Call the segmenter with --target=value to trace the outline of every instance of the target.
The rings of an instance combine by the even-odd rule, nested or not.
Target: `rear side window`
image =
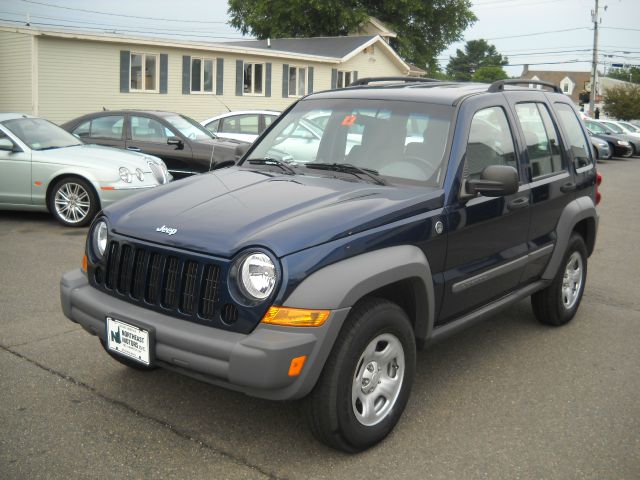
[[[245,134],[258,135],[259,121],[259,115],[255,114],[248,115],[241,115],[233,117],[228,117],[223,120],[222,127],[219,131],[222,133],[228,133]]]
[[[219,120],[215,120],[205,125],[205,126],[209,131],[213,133],[217,133],[218,131],[220,120],[218,119]]]
[[[95,118],[91,121],[90,134],[91,137],[114,139],[118,140],[122,138],[124,120],[124,116],[103,116]]]
[[[580,122],[574,111],[569,105],[562,103],[556,103],[555,105],[559,121],[566,135],[571,150],[573,154],[575,167],[576,169],[586,167],[592,164],[590,149],[589,145],[581,127]]]
[[[504,110],[500,107],[492,107],[477,111],[472,120],[466,152],[466,165],[469,178],[475,179],[480,178],[482,172],[488,165],[505,165],[512,166],[517,169],[517,164],[512,134]]]
[[[526,139],[527,149],[533,180],[558,173],[565,170],[558,139],[555,127],[545,105],[540,103],[521,103],[516,106],[516,113]]]

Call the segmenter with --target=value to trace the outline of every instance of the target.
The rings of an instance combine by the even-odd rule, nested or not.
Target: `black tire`
[[[47,200],[47,204],[50,212],[59,222],[66,226],[73,227],[83,227],[89,224],[100,209],[99,200],[92,185],[87,181],[78,177],[66,177],[57,181],[50,190]],[[78,198],[71,198],[67,203],[68,207],[65,211],[64,204],[58,203],[67,201],[63,199],[70,194]]]
[[[99,338],[101,345],[107,354],[115,360],[120,363],[130,368],[141,371],[151,371],[159,368],[155,366],[147,366],[139,362],[131,360],[126,357],[117,354],[108,349],[103,339]]]
[[[535,293],[531,297],[532,308],[535,316],[542,323],[554,326],[560,326],[569,322],[575,315],[579,307],[585,287],[587,275],[587,249],[582,236],[574,232],[570,238],[569,243],[558,272],[552,283],[544,289]],[[572,282],[569,275],[567,279],[570,284],[564,289],[565,274],[570,270],[570,261],[575,268],[573,261],[577,258],[575,255],[579,256],[580,266],[580,284],[576,287]]]
[[[382,299],[370,299],[357,304],[350,313],[335,343],[316,386],[306,401],[308,421],[312,432],[316,438],[330,447],[350,453],[364,450],[383,440],[396,425],[403,412],[409,397],[415,374],[416,348],[414,333],[406,314],[398,305]],[[380,418],[373,418],[377,423],[367,426],[356,416],[359,401],[362,411],[358,414],[363,417],[364,407],[360,399],[352,400],[352,391],[359,395],[371,395],[373,411],[379,410]],[[373,350],[367,349],[379,358],[389,349],[389,358],[395,358],[387,364],[366,361],[366,348],[373,346]],[[389,401],[383,392],[376,390],[383,381],[387,385],[395,384],[400,379],[399,384],[390,387],[395,393],[389,393]],[[365,393],[365,373],[372,378],[368,385],[373,390]],[[385,368],[375,370],[373,364],[381,365]],[[353,389],[356,380],[361,389]],[[394,352],[399,352],[404,355],[393,357]]]

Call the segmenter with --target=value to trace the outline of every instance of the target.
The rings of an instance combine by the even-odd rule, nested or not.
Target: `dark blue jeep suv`
[[[361,79],[351,88],[312,94],[295,103],[251,146],[237,166],[207,173],[149,191],[110,206],[97,217],[89,231],[83,268],[65,274],[60,282],[63,313],[98,338],[109,355],[125,365],[144,370],[161,366],[207,382],[270,400],[305,398],[310,426],[316,438],[336,448],[354,453],[383,439],[397,423],[410,396],[418,350],[530,295],[535,316],[546,325],[563,325],[575,316],[585,287],[588,258],[595,248],[599,178],[588,136],[570,99],[555,86],[539,82],[545,89],[531,89],[509,80],[486,85],[400,79]]]

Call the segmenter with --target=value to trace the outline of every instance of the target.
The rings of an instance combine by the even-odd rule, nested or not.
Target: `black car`
[[[190,178],[119,202],[105,209],[89,229],[84,267],[64,274],[60,283],[63,314],[97,337],[108,354],[124,365],[142,370],[163,367],[207,382],[271,400],[309,399],[305,404],[312,432],[323,442],[347,452],[361,451],[382,440],[395,427],[408,401],[416,368],[416,349],[421,349],[530,296],[534,316],[545,325],[564,326],[577,314],[587,279],[587,263],[596,243],[600,180],[589,139],[570,99],[557,87],[543,82],[506,80],[486,85],[395,78],[384,82],[362,79],[357,86],[312,94],[299,100],[254,143],[238,165]],[[288,139],[297,135],[299,124],[325,114],[319,137],[302,150]],[[551,92],[526,87],[531,82],[550,88]],[[429,376],[448,375],[434,370]]]
[[[88,143],[109,146],[147,153],[161,158],[174,177],[178,178],[215,169],[232,161],[237,161],[241,155],[243,145],[248,146],[247,142],[218,138],[208,130],[192,119],[184,115],[170,112],[139,110],[120,110],[116,111],[105,111],[88,114],[65,123],[61,127]]]

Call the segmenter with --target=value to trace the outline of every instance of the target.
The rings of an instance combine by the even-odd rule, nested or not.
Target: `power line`
[[[174,22],[189,23],[216,24],[227,24],[227,21],[214,21],[192,20],[183,20],[152,17],[140,16],[121,14],[91,10],[73,7],[69,7],[31,0],[21,0],[22,2],[32,4],[67,10],[98,14],[112,16],[150,20]]]
[[[572,31],[583,30],[593,30],[589,27],[577,27],[573,28],[565,29],[546,31],[533,33],[508,36],[496,37],[483,39],[486,40],[494,40],[515,38],[535,36],[555,33],[559,33]]]

